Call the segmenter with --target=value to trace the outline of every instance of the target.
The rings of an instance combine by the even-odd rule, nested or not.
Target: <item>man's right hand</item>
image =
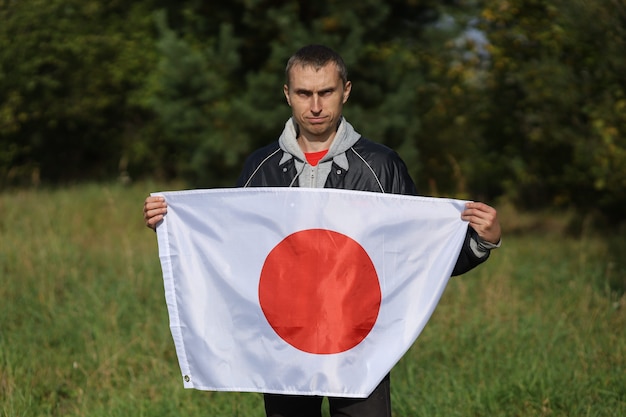
[[[150,196],[146,198],[144,204],[143,213],[146,226],[156,231],[156,226],[163,218],[167,211],[167,205],[164,197],[156,196]]]

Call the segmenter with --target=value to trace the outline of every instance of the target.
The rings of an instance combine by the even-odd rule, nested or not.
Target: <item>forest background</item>
[[[360,133],[395,148],[406,161],[422,195],[479,199],[493,203],[501,197],[523,209],[564,208],[612,226],[621,222],[626,201],[626,9],[624,0],[468,0],[464,1],[404,0],[320,1],[313,4],[290,0],[137,1],[61,0],[0,0],[0,187],[56,185],[96,180],[182,179],[191,187],[232,186],[245,157],[254,149],[276,139],[290,113],[282,95],[285,61],[295,50],[308,43],[323,43],[339,51],[346,59],[354,89],[344,113]]]
[[[0,409],[0,416],[264,416],[261,396],[247,393],[202,393],[183,389],[167,318],[155,236],[142,224],[141,207],[147,193],[171,188],[232,186],[248,152],[276,139],[290,113],[282,94],[285,61],[295,50],[308,43],[325,43],[344,55],[354,87],[344,113],[361,134],[395,148],[406,162],[421,194],[481,200],[497,207],[504,231],[504,244],[485,265],[450,283],[424,333],[393,371],[393,407],[396,416],[626,416],[626,224],[626,22],[625,0],[378,0],[305,2],[289,0],[0,0]]]

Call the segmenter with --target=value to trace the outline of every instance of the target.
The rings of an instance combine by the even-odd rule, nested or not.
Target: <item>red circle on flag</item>
[[[297,232],[286,237],[269,253],[262,269],[259,285],[259,299],[262,310],[269,323],[279,336],[297,349],[313,354],[332,354],[346,351],[358,345],[369,333],[375,324],[381,304],[381,292],[378,277],[372,261],[361,245],[346,235],[323,229],[310,229]]]

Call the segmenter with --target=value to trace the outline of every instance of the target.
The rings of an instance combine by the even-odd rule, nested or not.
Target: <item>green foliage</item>
[[[212,415],[216,416],[264,416],[260,394],[203,392],[184,390],[170,333],[155,234],[143,225],[140,205],[148,192],[182,187],[141,183],[131,187],[86,185],[56,190],[3,192],[0,196],[0,276],[0,416],[54,416],[75,417]],[[418,340],[392,372],[392,406],[395,417],[412,416],[620,416],[626,414],[626,297],[612,288],[616,278],[623,278],[625,269],[617,269],[616,260],[623,262],[623,252],[612,253],[606,238],[586,232],[581,239],[566,236],[555,227],[525,235],[523,226],[513,224],[529,214],[510,213],[504,229],[520,231],[510,235],[488,262],[468,274],[451,280],[434,314]],[[530,218],[540,224],[563,223],[561,213],[556,219]]]
[[[407,47],[417,38],[425,15],[434,5],[427,2],[384,2],[369,0],[353,5],[329,1],[319,2],[313,7],[293,1],[273,2],[230,2],[214,14],[204,2],[186,2],[182,9],[168,8],[167,22],[162,14],[158,14],[160,63],[151,76],[149,107],[158,115],[161,134],[158,158],[162,160],[165,155],[175,156],[167,161],[176,174],[183,175],[197,185],[208,186],[232,184],[244,158],[251,150],[276,139],[290,113],[282,94],[285,62],[294,51],[307,43],[323,43],[341,51],[351,71],[351,78],[356,87],[345,113],[364,134],[382,142],[398,146],[411,165],[417,167],[416,137],[420,126],[419,117],[411,112],[417,102],[416,87],[420,83],[418,59]]]
[[[232,27],[227,23],[221,24],[217,38],[200,47],[195,47],[180,37],[168,27],[165,13],[161,12],[155,15],[159,32],[157,49],[161,58],[148,83],[150,94],[146,95],[147,105],[156,114],[160,133],[150,139],[150,147],[157,151],[151,156],[167,164],[173,171],[169,175],[183,177],[195,174],[202,181],[225,174],[238,162],[241,151],[237,146],[245,142],[235,120],[242,118],[236,113],[231,100],[234,88],[228,76],[238,67],[239,59],[236,49],[237,43],[232,34]]]
[[[154,1],[0,0],[0,187],[106,178],[183,178],[199,188],[232,185],[246,156],[254,149],[276,139],[290,113],[282,94],[285,62],[294,51],[308,43],[324,43],[340,52],[348,64],[353,91],[344,113],[362,135],[395,148],[406,161],[421,193],[492,201],[505,196],[526,207],[574,207],[584,216],[592,212],[614,224],[623,220],[622,208],[626,202],[626,80],[626,7],[621,0],[494,0],[437,2],[433,0],[367,0],[349,3],[326,0],[311,4],[290,0]]]
[[[127,145],[125,141],[133,130],[133,123],[139,115],[128,103],[127,93],[141,83],[153,54],[148,23],[144,6],[115,1],[111,2],[62,0],[41,1],[28,0],[24,1],[4,1],[0,3],[0,97],[0,151],[2,163],[0,185],[30,181],[30,174],[50,180],[78,179],[84,176],[102,176],[111,171],[115,171]],[[129,19],[134,23],[128,26],[125,19]]]
[[[513,0],[504,2],[486,1],[482,14],[490,42],[491,64],[486,92],[491,96],[488,109],[483,118],[486,156],[490,165],[503,175],[494,185],[517,197],[519,202],[532,206],[540,206],[548,204],[573,205],[584,211],[597,210],[615,220],[622,218],[620,207],[626,202],[623,190],[626,185],[625,79],[622,75],[626,69],[623,51],[626,46],[626,9],[622,2],[610,0],[597,1]]]

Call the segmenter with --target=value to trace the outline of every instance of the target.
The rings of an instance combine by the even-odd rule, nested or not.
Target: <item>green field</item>
[[[19,191],[0,193],[0,416],[264,416],[260,394],[203,392],[183,389],[168,322],[155,234],[142,225],[142,201],[150,191],[164,191],[164,187],[146,183],[128,187],[87,185],[52,191]],[[500,210],[505,235],[503,247],[495,252],[489,262],[464,276],[452,279],[433,317],[416,343],[391,374],[394,416],[626,416],[626,298],[623,294],[625,263],[613,238],[584,231],[578,238],[563,233],[563,218],[541,219],[521,216],[508,209]]]

